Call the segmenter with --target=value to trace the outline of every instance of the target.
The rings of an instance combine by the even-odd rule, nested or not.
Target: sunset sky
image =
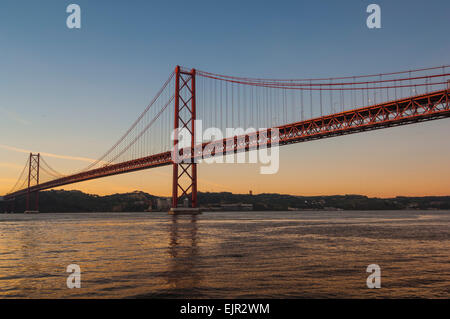
[[[177,64],[217,73],[242,76],[288,78],[347,76],[398,71],[450,64],[450,44],[448,40],[450,1],[376,1],[382,8],[382,30],[369,30],[366,26],[366,6],[375,1],[278,1],[270,3],[258,1],[136,1],[125,3],[90,1],[17,1],[3,0],[0,5],[0,196],[13,186],[25,163],[28,151],[41,152],[51,166],[65,174],[84,167],[97,158],[117,140],[145,108]],[[301,195],[360,194],[371,196],[388,197],[399,196],[450,195],[450,119],[446,119],[281,147],[280,171],[273,175],[259,175],[260,164],[202,164],[199,168],[199,191],[227,191],[239,193],[270,193],[274,192]],[[167,167],[70,185],[63,188],[102,194],[140,190],[157,195],[169,195],[171,190],[171,167]],[[66,27],[66,6],[76,2],[82,9],[82,29],[72,31]]]

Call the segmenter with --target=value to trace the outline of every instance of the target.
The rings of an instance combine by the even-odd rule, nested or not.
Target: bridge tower
[[[191,142],[183,141],[183,149],[186,150],[186,145],[190,145],[191,154],[194,154],[195,138],[196,103],[195,76],[195,69],[188,71],[184,70],[177,66],[175,70],[175,97],[174,104],[175,108],[174,117],[174,140],[172,157],[172,161],[179,156],[179,139],[181,135],[184,139],[189,137]],[[190,198],[190,203],[192,208],[197,208],[197,164],[195,159],[192,161],[190,156],[183,161],[173,161],[173,178],[172,201],[172,208],[177,208],[180,201],[185,198]]]
[[[26,211],[30,211],[30,202],[31,188],[33,182],[36,185],[40,184],[39,183],[39,177],[40,157],[40,153],[36,154],[30,153],[29,158],[28,182],[28,187],[26,199]],[[35,211],[39,211],[39,191],[34,191],[35,197]]]

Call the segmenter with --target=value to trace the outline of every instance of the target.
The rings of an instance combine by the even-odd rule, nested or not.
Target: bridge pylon
[[[181,200],[188,198],[192,208],[197,208],[197,164],[195,160],[191,160],[190,156],[183,161],[174,161],[174,158],[178,158],[179,154],[179,138],[182,137],[183,151],[190,146],[191,154],[194,154],[195,138],[196,102],[195,75],[196,73],[195,69],[187,71],[177,66],[175,72],[174,129],[173,150],[172,154],[173,168],[172,208],[177,208]],[[191,141],[185,141],[188,137]]]
[[[40,157],[40,153],[36,154],[30,153],[29,158],[28,181],[28,186],[26,198],[26,212],[30,212],[30,205],[31,189],[30,189],[33,183],[36,185],[40,184],[39,183],[39,179]],[[39,211],[39,192],[38,190],[34,192],[35,196],[35,207],[34,211]]]

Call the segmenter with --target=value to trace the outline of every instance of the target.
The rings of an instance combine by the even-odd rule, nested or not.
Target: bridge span
[[[202,158],[252,150],[257,148],[291,144],[355,133],[446,118],[450,117],[450,74],[446,72],[449,66],[372,75],[320,79],[268,79],[233,77],[177,67],[150,104],[119,140],[99,159],[80,171],[70,174],[61,174],[50,166],[40,154],[30,154],[22,173],[11,191],[4,196],[4,200],[12,202],[20,196],[27,196],[27,211],[30,207],[30,195],[35,194],[35,209],[38,210],[38,195],[39,191],[99,178],[169,165],[173,167],[172,207],[176,208],[183,197],[189,198],[192,207],[197,207],[197,161]],[[207,143],[197,142],[195,120],[201,120],[203,127],[216,127],[223,130],[229,127],[259,128],[248,134],[218,139]],[[181,143],[181,133],[188,134],[190,142]],[[205,154],[205,149],[212,146],[214,151]]]

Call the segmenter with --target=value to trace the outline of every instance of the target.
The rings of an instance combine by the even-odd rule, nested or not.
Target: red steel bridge
[[[86,167],[74,173],[62,174],[52,168],[40,154],[30,154],[23,170],[16,183],[4,199],[13,205],[16,198],[26,196],[26,210],[30,209],[33,194],[35,210],[38,210],[38,191],[99,178],[168,165],[173,165],[172,207],[177,207],[182,198],[188,198],[192,207],[197,207],[197,164],[202,158],[246,151],[278,144],[283,145],[390,127],[446,118],[450,116],[450,81],[449,66],[444,66],[389,73],[329,78],[295,79],[269,79],[227,76],[177,66],[150,103],[126,132],[103,155]],[[201,119],[203,128],[215,127],[225,132],[227,128],[256,128],[251,133],[227,136],[203,142],[196,121]],[[203,152],[208,148],[213,151]]]

